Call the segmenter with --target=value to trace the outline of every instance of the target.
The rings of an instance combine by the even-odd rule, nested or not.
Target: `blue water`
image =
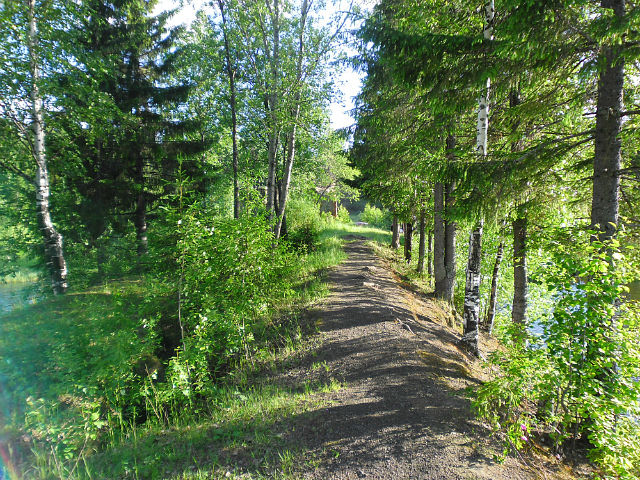
[[[20,283],[16,283],[0,284],[0,314],[8,312],[18,307],[31,303],[35,303],[37,295],[33,288],[33,284],[28,282]]]

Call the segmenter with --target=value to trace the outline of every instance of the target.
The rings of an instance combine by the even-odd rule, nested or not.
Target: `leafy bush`
[[[529,337],[528,346],[516,328],[512,335],[513,343],[507,351],[494,356],[493,363],[500,368],[501,376],[479,388],[474,404],[479,414],[507,434],[509,448],[520,448],[526,444],[530,433],[546,434],[559,449],[570,439],[585,438],[590,442],[592,457],[599,462],[606,473],[621,478],[638,478],[640,474],[640,442],[640,389],[637,382],[640,377],[640,308],[637,302],[623,301],[630,281],[638,277],[638,270],[627,260],[628,248],[624,251],[617,240],[604,243],[590,240],[591,232],[557,231],[552,238],[553,262],[546,266],[545,280],[554,297],[554,309],[545,317],[537,319],[544,329],[541,337]]]
[[[343,223],[351,223],[351,219],[350,215],[348,211],[344,206],[340,205],[338,209],[338,214],[336,220]]]
[[[360,217],[362,221],[374,226],[384,229],[389,229],[391,225],[392,221],[391,215],[389,211],[379,209],[375,206],[368,204],[366,204],[363,212]]]
[[[314,201],[307,199],[294,197],[289,202],[287,208],[287,219],[289,231],[288,236],[288,240],[294,249],[311,251],[315,250],[318,241],[318,237],[322,229],[333,220],[330,214],[321,212],[318,205]]]
[[[217,377],[227,371],[239,355],[248,354],[254,339],[253,330],[257,318],[266,312],[274,299],[288,296],[290,292],[289,276],[293,265],[293,258],[282,244],[276,245],[270,228],[264,216],[247,214],[238,219],[218,217],[207,221],[196,207],[184,213],[176,225],[179,239],[177,245],[178,265],[183,303],[181,309],[182,348],[179,355],[173,359],[169,369],[171,387],[180,386],[177,391],[189,396],[192,388],[201,392]]]

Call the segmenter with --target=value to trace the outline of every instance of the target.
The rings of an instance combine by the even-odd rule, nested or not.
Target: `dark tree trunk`
[[[335,200],[333,201],[332,210],[332,216],[335,218],[339,217],[338,216],[339,208],[339,204],[337,200]]]
[[[457,226],[455,222],[451,221],[446,221],[444,226],[445,234],[445,271],[446,275],[445,282],[445,297],[449,303],[453,303],[456,277],[456,232]],[[454,183],[449,183],[446,188],[445,197],[445,213],[449,211],[453,205],[454,201],[453,193],[455,189]]]
[[[479,357],[478,330],[480,303],[480,295],[479,291],[481,276],[481,245],[483,225],[481,220],[471,233],[469,243],[469,253],[466,274],[465,297],[463,315],[464,330],[461,342],[465,347],[475,355]]]
[[[455,252],[456,244],[455,240],[456,226],[454,222],[444,221],[442,213],[446,214],[445,207],[450,208],[453,203],[453,197],[454,185],[451,183],[445,186],[441,183],[436,183],[434,190],[434,258],[435,292],[436,297],[440,298],[452,303],[454,294],[456,269],[455,258]]]
[[[431,231],[429,231],[427,238],[427,271],[429,278],[429,283],[431,283],[431,279],[433,275],[432,258],[432,242],[433,236]]]
[[[400,244],[399,225],[398,218],[395,214],[393,217],[392,224],[392,233],[391,248],[392,248],[396,250],[399,248]]]
[[[40,71],[38,61],[38,43],[35,7],[35,0],[28,0],[28,11],[29,27],[27,48],[29,59],[31,98],[32,131],[33,135],[32,151],[37,168],[35,181],[36,191],[37,222],[44,241],[44,256],[51,278],[53,293],[57,295],[65,293],[68,287],[67,278],[67,268],[63,250],[63,237],[56,229],[52,222],[49,205],[50,187],[46,154],[45,149],[45,137],[43,113],[43,100],[39,90],[39,79]]]
[[[600,54],[600,60],[605,64],[598,79],[595,136],[595,147],[591,217],[591,227],[598,231],[600,240],[610,239],[615,233],[618,223],[618,200],[620,180],[621,158],[621,141],[620,136],[622,121],[624,73],[624,60],[621,56],[619,47],[604,47]],[[602,0],[602,8],[612,8],[617,18],[625,15],[625,0]]]
[[[495,318],[497,301],[497,290],[500,266],[503,258],[504,250],[504,242],[501,242],[498,247],[493,271],[491,289],[487,314],[483,326],[483,330],[489,333],[492,333]]]
[[[412,246],[413,230],[413,226],[412,222],[408,222],[404,224],[404,257],[407,263],[411,263],[412,255]]]
[[[444,202],[445,200],[443,183],[439,182],[435,184],[434,191],[434,261],[435,287],[435,295],[439,298],[445,298],[446,273],[445,266],[445,228],[443,216],[444,212]]]
[[[232,125],[232,162],[234,190],[234,218],[239,218],[240,211],[239,187],[238,182],[238,157],[237,134],[237,107],[235,77],[236,75],[235,65],[232,64],[231,57],[230,47],[227,34],[227,27],[226,18],[224,10],[224,5],[222,0],[218,0],[217,3],[221,13],[223,29],[222,29],[225,48],[226,68],[230,90],[230,105]]]
[[[417,267],[417,272],[421,274],[424,270],[425,261],[426,233],[426,213],[424,208],[420,212],[419,229],[419,255]]]
[[[513,223],[513,241],[514,275],[514,293],[512,311],[512,319],[514,323],[524,325],[526,320],[527,302],[527,292],[528,288],[527,279],[526,252],[527,226],[527,217],[521,213]]]

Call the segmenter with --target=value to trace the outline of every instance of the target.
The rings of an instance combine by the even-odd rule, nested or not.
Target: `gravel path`
[[[293,425],[286,439],[309,453],[301,477],[311,479],[506,479],[557,478],[547,468],[543,473],[512,458],[499,465],[493,458],[501,448],[488,437],[488,431],[474,418],[463,389],[478,382],[471,373],[474,368],[474,360],[455,346],[457,337],[454,331],[429,319],[430,300],[418,297],[401,286],[362,239],[346,244],[348,259],[328,275],[332,294],[312,313],[324,338],[317,356],[301,367],[299,373],[289,372],[291,381],[298,375],[308,375],[312,360],[325,379],[336,379],[344,384],[343,388],[327,395],[325,406]]]

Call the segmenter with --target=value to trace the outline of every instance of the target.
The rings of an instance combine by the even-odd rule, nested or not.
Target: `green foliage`
[[[374,205],[367,203],[364,208],[364,210],[361,214],[360,219],[365,222],[373,226],[378,227],[384,229],[390,229],[392,220],[390,211],[380,209]]]
[[[343,223],[351,223],[351,218],[349,213],[346,207],[339,205],[336,220]]]
[[[287,209],[288,240],[295,249],[305,249],[309,251],[315,250],[320,232],[333,220],[330,214],[320,211],[319,205],[315,202],[305,197],[293,197],[289,202]]]
[[[529,440],[529,435],[535,433],[547,435],[558,449],[571,439],[589,439],[592,456],[608,474],[624,478],[638,478],[640,472],[637,467],[639,454],[637,438],[640,431],[640,389],[638,383],[640,376],[640,304],[626,299],[627,285],[639,275],[636,265],[628,261],[631,247],[621,248],[619,240],[603,243],[591,239],[592,232],[559,229],[551,234],[552,260],[546,267],[545,281],[554,298],[554,309],[535,321],[542,326],[542,336],[527,334],[513,326],[511,333],[512,343],[506,351],[494,355],[492,362],[499,367],[502,375],[479,388],[474,404],[480,415],[505,432],[511,448],[522,448]]]

